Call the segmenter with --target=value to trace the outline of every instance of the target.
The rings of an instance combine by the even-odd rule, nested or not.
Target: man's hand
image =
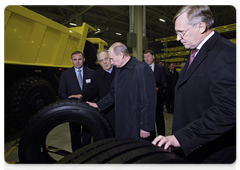
[[[86,103],[95,108],[98,108],[97,104],[95,103],[90,102],[86,102]]]
[[[149,137],[150,136],[150,132],[145,131],[141,129],[140,130],[140,137],[145,138]]]
[[[72,95],[67,98],[75,98],[79,99],[83,97],[81,94],[76,94],[78,95]]]
[[[167,149],[171,148],[171,146],[177,147],[181,147],[178,141],[174,135],[168,136],[164,137],[166,136],[161,136],[161,135],[157,137],[153,140],[152,144],[157,145],[160,147],[164,144],[165,144],[164,149],[169,150]]]

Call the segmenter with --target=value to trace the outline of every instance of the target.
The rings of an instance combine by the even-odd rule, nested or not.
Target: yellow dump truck
[[[84,53],[85,61],[84,65],[91,68],[95,65],[97,51],[102,49],[108,45],[105,41],[99,38],[87,38],[88,31],[96,31],[96,29],[84,22],[81,26],[70,28],[66,27],[47,18],[21,6],[8,6],[5,8],[4,33],[4,53],[5,75],[5,115],[6,121],[10,123],[14,128],[22,129],[32,116],[39,110],[45,106],[57,100],[57,91],[61,74],[64,69],[72,67],[71,58],[71,53],[75,51],[80,51]]]

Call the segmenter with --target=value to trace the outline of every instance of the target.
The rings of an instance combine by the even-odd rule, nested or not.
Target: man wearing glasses
[[[100,50],[97,54],[97,58],[102,68],[94,72],[93,76],[92,77],[92,81],[88,89],[81,94],[76,95],[71,97],[80,98],[84,101],[98,101],[105,97],[110,91],[111,87],[112,80],[114,79],[115,75],[115,71],[116,67],[112,65],[110,59],[108,55],[108,51],[106,50]],[[115,129],[115,117],[114,104],[107,109],[103,111],[101,111],[105,114],[113,129]]]
[[[146,138],[150,136],[150,132],[154,131],[156,108],[156,102],[157,98],[156,91],[156,84],[154,75],[150,67],[145,63],[139,61],[134,57],[130,57],[127,47],[123,44],[119,42],[116,42],[110,46],[109,51],[109,58],[111,59],[111,63],[117,68],[116,70],[115,77],[111,86],[110,93],[98,102],[96,103],[91,102],[87,102],[90,106],[104,110],[108,108],[111,105],[115,103],[115,136],[118,138],[128,138],[139,139]]]
[[[174,16],[175,28],[177,35],[177,40],[181,42],[186,48],[193,51],[180,76],[175,89],[175,107],[172,132],[172,136],[158,136],[152,143],[159,146],[164,146],[165,149],[173,148],[171,150],[190,162],[195,163],[233,163],[236,158],[236,46],[216,32],[212,31],[214,20],[209,6],[185,6]]]

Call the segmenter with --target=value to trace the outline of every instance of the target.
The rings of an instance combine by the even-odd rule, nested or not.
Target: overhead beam
[[[80,16],[85,13],[93,7],[95,5],[92,5],[88,7],[84,10],[79,13],[77,13],[72,16],[67,20],[62,22],[63,26],[64,25],[70,22]]]
[[[46,4],[51,5],[65,9],[70,11],[74,12],[77,10],[73,8],[65,5],[63,5],[59,3],[47,0],[36,0],[38,1]]]

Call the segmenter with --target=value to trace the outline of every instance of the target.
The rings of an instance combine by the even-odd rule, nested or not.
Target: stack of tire
[[[59,164],[97,164],[95,163],[102,164],[179,164],[188,163],[181,159],[176,155],[157,146],[155,146],[150,143],[146,141],[131,139],[122,139],[113,138],[109,139],[102,140],[79,149],[73,153],[68,155],[56,163]]]

